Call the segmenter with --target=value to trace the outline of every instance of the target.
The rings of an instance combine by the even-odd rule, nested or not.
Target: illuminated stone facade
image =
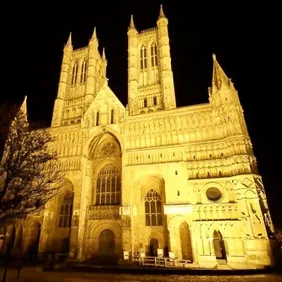
[[[261,176],[257,173],[257,167],[238,94],[231,81],[226,75],[213,54],[213,68],[212,83],[208,93],[209,103],[177,108],[176,103],[168,31],[168,21],[161,8],[156,27],[138,33],[132,18],[128,29],[128,104],[125,108],[108,85],[106,75],[107,61],[104,49],[101,56],[98,50],[98,41],[95,29],[87,47],[74,50],[70,36],[64,50],[58,93],[55,103],[52,121],[52,132],[58,138],[55,147],[60,156],[58,164],[65,173],[66,185],[40,215],[31,218],[26,224],[25,249],[35,237],[33,230],[40,230],[39,252],[68,252],[70,258],[80,260],[107,257],[123,258],[123,251],[129,251],[130,258],[144,252],[148,256],[157,256],[157,249],[162,249],[165,256],[172,255],[179,259],[188,260],[196,266],[213,267],[224,262],[231,267],[248,267],[270,265],[272,260],[269,237],[273,230]]]

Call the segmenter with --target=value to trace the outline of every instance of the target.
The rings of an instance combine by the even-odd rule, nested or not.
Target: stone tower
[[[95,27],[92,36],[87,47],[81,48],[74,50],[72,44],[72,36],[70,35],[64,49],[64,51],[62,63],[57,98],[55,102],[52,123],[52,127],[58,127],[56,126],[75,124],[80,123],[83,115],[99,91],[106,80],[106,72],[107,62],[104,48],[101,55],[98,49],[98,45],[99,47],[96,30]]]
[[[134,24],[133,16],[131,16],[130,24],[128,30],[128,91],[129,115],[134,115],[142,113],[153,112],[159,110],[166,110],[176,108],[176,104],[172,69],[171,62],[168,28],[168,20],[165,15],[161,5],[159,16],[157,22],[157,27],[138,32]]]

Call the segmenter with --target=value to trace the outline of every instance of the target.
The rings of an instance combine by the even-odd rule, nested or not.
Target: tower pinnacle
[[[133,15],[131,15],[130,22],[129,29],[135,29],[134,20],[133,19]]]
[[[106,60],[105,49],[103,46],[102,57],[103,58],[101,59]]]
[[[97,36],[96,27],[94,27],[93,33],[91,39],[92,40],[97,40]]]
[[[68,46],[68,48],[72,48],[72,33],[70,32],[68,40],[65,46],[66,49]]]
[[[163,10],[163,6],[161,3],[160,7],[159,18],[166,18],[166,17]]]
[[[213,72],[212,81],[212,85],[213,89],[215,87],[220,90],[223,85],[228,86],[230,86],[230,80],[225,73],[222,68],[219,64],[216,58],[216,56],[213,52],[212,59],[213,57]]]

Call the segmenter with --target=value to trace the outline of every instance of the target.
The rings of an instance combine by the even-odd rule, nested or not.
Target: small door
[[[216,259],[225,259],[226,261],[226,253],[224,241],[220,232],[218,231],[214,231],[213,236],[213,243]]]
[[[157,256],[157,252],[158,246],[159,244],[157,239],[153,238],[150,240],[150,247],[149,245],[150,249],[150,256]]]

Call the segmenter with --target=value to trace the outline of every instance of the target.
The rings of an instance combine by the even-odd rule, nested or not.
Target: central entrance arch
[[[107,257],[114,256],[115,252],[115,236],[113,232],[109,229],[106,229],[102,231],[99,236],[99,245],[98,252],[101,257]]]

